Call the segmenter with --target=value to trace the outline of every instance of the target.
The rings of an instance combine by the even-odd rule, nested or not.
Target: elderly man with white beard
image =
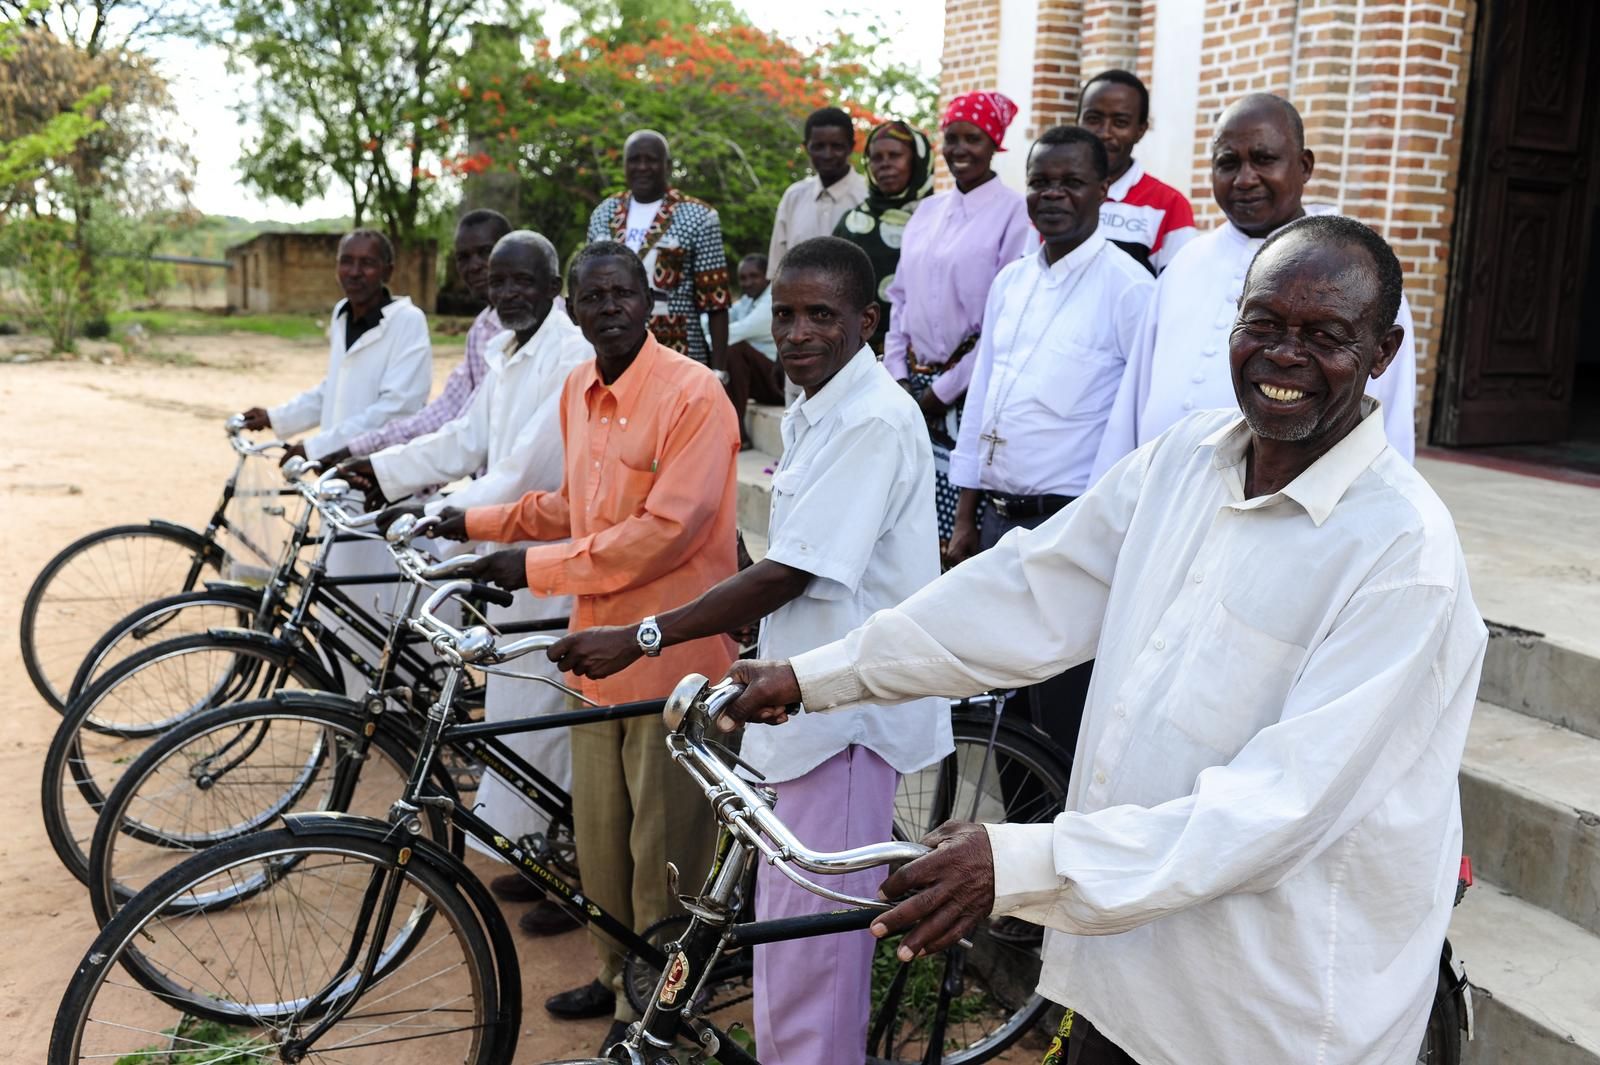
[[[487,374],[464,413],[438,430],[341,467],[357,481],[374,480],[386,499],[397,499],[484,470],[484,474],[438,500],[389,508],[379,519],[384,528],[401,514],[513,502],[527,492],[560,488],[564,466],[558,405],[563,382],[573,368],[592,359],[594,351],[566,314],[552,311],[560,290],[560,265],[556,250],[544,236],[524,230],[510,232],[497,242],[489,258],[488,298],[505,330],[488,343],[486,352]],[[549,830],[548,820],[496,775],[486,773],[477,796],[487,820],[511,839]],[[561,694],[548,686],[492,674],[487,681],[485,717],[493,722],[563,709]],[[505,737],[507,744],[535,768],[566,789],[571,786],[571,760],[566,728]],[[506,901],[537,901],[518,923],[525,932],[540,936],[574,927],[572,920],[514,873],[490,884]],[[570,597],[535,598],[524,588],[510,607],[489,609],[491,622],[567,619],[571,606]],[[560,680],[559,671],[539,656],[530,656],[516,668]]]

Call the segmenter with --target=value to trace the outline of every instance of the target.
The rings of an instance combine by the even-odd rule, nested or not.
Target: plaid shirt
[[[439,396],[415,413],[389,422],[375,430],[354,437],[347,443],[352,457],[363,457],[437,430],[465,412],[477,388],[485,378],[487,368],[484,352],[490,339],[504,331],[492,307],[486,307],[475,319],[466,336],[464,359],[450,373]]]

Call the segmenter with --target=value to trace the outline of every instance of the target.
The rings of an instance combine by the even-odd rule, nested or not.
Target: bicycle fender
[[[150,518],[147,525],[181,536],[189,541],[196,547],[202,549],[208,560],[221,560],[225,552],[218,543],[209,539],[202,533],[184,524],[157,518]]]
[[[207,630],[208,636],[223,645],[237,647],[249,646],[293,658],[313,674],[318,685],[330,691],[343,688],[342,682],[333,677],[319,660],[303,648],[293,644],[278,635],[259,631],[234,627],[218,627]]]

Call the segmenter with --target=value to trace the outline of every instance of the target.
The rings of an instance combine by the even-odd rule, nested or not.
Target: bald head
[[[642,129],[634,132],[625,141],[623,153],[625,178],[633,199],[638,202],[653,202],[661,199],[669,185],[671,166],[670,150],[665,137],[657,131]]]
[[[1302,204],[1303,189],[1313,170],[1314,156],[1304,145],[1304,128],[1298,112],[1285,98],[1259,92],[1244,97],[1224,111],[1212,143],[1212,178],[1214,199],[1234,225],[1251,237],[1263,237],[1305,213]]]

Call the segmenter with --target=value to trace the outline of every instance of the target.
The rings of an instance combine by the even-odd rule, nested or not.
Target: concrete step
[[[1479,702],[1464,753],[1460,784],[1466,853],[1471,856],[1475,870],[1519,898],[1600,935],[1600,763],[1600,741],[1502,707]]]
[[[756,449],[770,456],[781,456],[783,448],[781,433],[781,422],[784,408],[780,406],[751,403],[747,409],[746,424]]]
[[[1473,988],[1474,1038],[1462,1048],[1465,1065],[1600,1065],[1600,937],[1498,889],[1491,881],[1478,880],[1454,914],[1449,933],[1455,957],[1462,961]]]
[[[737,525],[748,536],[757,535],[765,542],[770,514],[772,473],[777,467],[777,460],[764,451],[758,449],[741,452],[737,461]]]
[[[1588,737],[1600,739],[1600,658],[1561,640],[1540,633],[1489,622],[1490,634],[1480,689],[1481,698],[1564,727]]]

